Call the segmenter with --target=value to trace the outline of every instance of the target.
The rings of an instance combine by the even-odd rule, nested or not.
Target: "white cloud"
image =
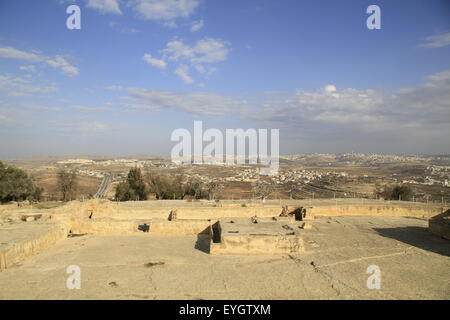
[[[175,40],[167,43],[166,48],[162,51],[165,59],[171,61],[182,64],[177,69],[177,73],[186,83],[191,83],[194,81],[190,81],[191,77],[187,76],[187,69],[186,64],[193,67],[199,73],[207,75],[213,73],[216,69],[208,65],[226,60],[230,51],[229,44],[221,40],[210,38],[206,38],[196,42],[194,45],[190,46],[179,40]]]
[[[9,96],[18,97],[25,96],[29,96],[35,94],[39,94],[56,92],[58,89],[53,85],[48,85],[36,84],[28,78],[24,77],[16,77],[8,75],[0,75],[0,90],[6,91]]]
[[[122,13],[119,6],[118,0],[87,0],[87,7],[93,8],[98,10],[102,13],[109,13],[121,15]]]
[[[448,122],[450,118],[450,71],[445,71],[427,77],[424,84],[415,88],[400,89],[394,92],[388,92],[373,90],[360,90],[349,88],[339,91],[333,86],[323,90],[313,91],[299,90],[294,94],[275,99],[264,99],[260,105],[239,110],[245,119],[262,124],[268,124],[289,129],[297,135],[313,134],[319,130],[323,140],[325,134],[329,134],[329,139],[336,139],[340,135],[345,136],[348,141],[359,139],[358,134],[390,134],[394,137],[432,134],[436,136],[450,134],[448,127]]]
[[[13,59],[24,60],[32,62],[42,62],[54,68],[59,68],[63,72],[70,76],[74,76],[79,74],[78,68],[70,64],[64,56],[58,55],[51,57],[43,55],[33,52],[31,53],[23,51],[10,47],[0,47],[0,58],[9,58]],[[33,66],[28,66],[29,68]]]
[[[161,24],[165,27],[171,29],[177,28],[177,26],[178,26],[174,20],[167,20],[169,21],[165,21]]]
[[[59,68],[65,73],[71,76],[75,76],[79,74],[79,72],[77,68],[73,66],[63,57],[59,55],[55,56],[55,57],[47,59],[46,62],[48,65],[54,68]]]
[[[124,89],[122,86],[118,85],[109,85],[111,86],[106,86],[105,89],[108,90],[116,91],[120,91]]]
[[[175,40],[168,43],[166,47],[163,51],[164,55],[170,60],[177,61],[187,61],[192,64],[213,63],[223,61],[227,59],[228,54],[231,50],[228,43],[218,39],[206,38],[196,42],[192,47],[179,40]]]
[[[226,60],[231,49],[228,43],[219,39],[205,38],[191,45],[186,44],[180,40],[175,40],[168,42],[166,46],[162,51],[163,58],[160,60],[153,57],[149,54],[144,54],[144,60],[145,60],[152,65],[163,69],[167,66],[167,62],[171,62],[175,64],[175,69],[174,73],[180,77],[184,82],[190,84],[195,82],[193,78],[189,73],[189,70],[194,70],[204,76],[209,75],[216,71],[216,68],[212,67],[211,64]]]
[[[107,130],[109,127],[109,125],[108,124],[96,121],[91,123],[86,126],[87,130],[91,132],[98,132]]]
[[[202,20],[198,20],[200,21],[194,21],[196,22],[192,23],[190,30],[191,32],[195,32],[203,28],[204,24],[204,21]]]
[[[324,89],[326,92],[335,92],[337,90],[335,86],[333,85],[326,85]]]
[[[144,54],[143,59],[148,63],[153,66],[161,69],[165,69],[167,65],[167,63],[163,60],[158,59],[154,58],[149,54]]]
[[[133,101],[138,105],[140,109],[146,109],[153,110],[159,108],[163,108],[210,116],[213,115],[222,115],[228,112],[232,107],[240,104],[240,102],[216,94],[200,92],[182,93],[167,91],[138,88],[129,88],[127,90],[129,94],[126,98]]]
[[[77,137],[78,140],[82,136],[88,136],[92,135],[97,134],[101,135],[112,131],[113,127],[111,124],[107,123],[86,115],[86,114],[81,115],[83,116],[69,118],[65,117],[60,119],[51,118],[46,124],[46,129],[50,129],[51,132],[55,133],[59,136],[63,136],[69,138]]]
[[[113,109],[109,107],[93,107],[81,105],[76,105],[71,107],[73,109],[75,109],[81,112],[91,112],[106,111],[110,111]]]
[[[10,119],[7,117],[1,114],[0,115],[0,122],[9,122]]]
[[[11,47],[0,47],[0,57],[4,58],[8,58],[24,60],[31,61],[39,62],[43,60],[43,57],[39,55],[38,54],[25,52]]]
[[[136,110],[137,110],[156,111],[160,109],[159,106],[151,106],[143,104],[132,104],[128,103],[123,105],[126,106],[128,108]]]
[[[430,81],[426,83],[425,86],[432,87],[443,85],[448,85],[448,81],[450,78],[450,70],[442,72],[433,74],[426,77],[427,81],[428,79]]]
[[[164,54],[169,60],[176,61],[177,61],[184,58],[184,59],[191,58],[193,55],[193,49],[181,41],[177,40],[175,40],[168,43],[167,42],[166,48],[162,50]]]
[[[450,32],[446,33],[426,37],[425,40],[428,42],[418,45],[422,47],[436,48],[443,47],[449,45],[450,45]]]
[[[198,54],[193,60],[194,63],[210,63],[222,61],[226,60],[228,54],[230,50],[227,46],[227,43],[220,40],[208,38],[207,39],[201,40],[197,42],[194,48],[194,52]]]
[[[28,108],[33,110],[44,111],[58,112],[62,110],[60,107],[50,106],[45,105],[29,104],[23,104],[24,109],[25,108]]]
[[[19,69],[23,71],[34,72],[32,73],[36,72],[36,70],[35,66],[31,65],[26,65],[28,66],[20,66]]]
[[[188,71],[188,67],[185,65],[181,65],[175,70],[175,74],[177,74],[184,82],[188,84],[191,84],[195,81],[189,76]]]
[[[138,29],[125,27],[116,22],[112,21],[111,20],[108,24],[111,29],[116,30],[121,33],[124,34],[134,34],[142,32],[139,30]]]
[[[65,133],[71,135],[74,133],[83,135],[87,135],[108,132],[112,127],[107,123],[96,120],[79,120],[79,121],[60,123],[55,123],[55,129],[59,130],[61,133]]]
[[[199,4],[199,1],[195,0],[135,0],[130,3],[133,8],[142,18],[152,20],[172,20],[181,17],[187,17],[191,15],[195,10]]]

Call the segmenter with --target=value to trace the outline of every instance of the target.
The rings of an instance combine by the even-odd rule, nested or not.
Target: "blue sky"
[[[280,128],[280,153],[347,152],[450,153],[450,2],[437,0],[373,1],[226,0],[64,0],[30,1],[0,1],[0,158],[13,158],[37,155],[64,155],[87,154],[109,155],[152,154],[168,155],[172,146],[170,135],[175,128],[192,129],[194,120],[203,120],[205,128]],[[72,3],[81,8],[81,30],[70,30],[66,28],[67,8]],[[381,30],[369,30],[366,26],[367,6],[377,4],[381,10]]]

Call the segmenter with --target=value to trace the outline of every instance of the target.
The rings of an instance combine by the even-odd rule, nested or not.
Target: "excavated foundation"
[[[384,202],[374,201],[363,204],[351,204],[333,205],[329,203],[319,206],[307,206],[253,203],[246,204],[232,203],[217,204],[205,202],[193,203],[174,201],[154,201],[123,203],[116,203],[104,200],[94,200],[86,202],[73,201],[59,208],[48,210],[19,209],[10,206],[1,208],[1,214],[14,222],[5,224],[0,228],[0,270],[19,264],[26,257],[39,253],[56,243],[68,237],[87,235],[168,235],[197,235],[209,244],[209,253],[213,255],[258,254],[286,254],[301,253],[305,251],[303,233],[314,226],[307,221],[313,221],[316,216],[356,215],[365,216],[407,216],[425,218],[440,215],[430,220],[429,230],[436,235],[449,239],[448,207],[429,206],[410,204],[395,205]]]

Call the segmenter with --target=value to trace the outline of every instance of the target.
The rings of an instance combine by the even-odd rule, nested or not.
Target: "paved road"
[[[101,198],[105,197],[107,192],[109,188],[109,186],[112,181],[111,174],[106,174],[103,179],[96,194],[95,193],[94,198]]]

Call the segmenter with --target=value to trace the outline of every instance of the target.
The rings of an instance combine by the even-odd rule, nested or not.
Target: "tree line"
[[[143,174],[139,168],[132,168],[129,172],[126,180],[116,185],[115,200],[121,201],[138,200],[146,200],[149,194],[153,194],[158,200],[171,199],[177,200],[186,198],[195,199],[207,199],[212,200],[216,198],[219,193],[223,190],[223,186],[216,182],[212,181],[206,183],[196,178],[191,178],[182,174],[165,174],[150,172]]]
[[[382,187],[380,186],[376,186],[375,193],[377,196],[382,198],[386,200],[396,200],[411,201],[414,194],[412,188],[409,186],[405,184],[399,184],[397,185],[386,185]]]
[[[146,200],[149,194],[153,194],[156,199],[205,199],[212,200],[216,199],[224,189],[223,185],[216,181],[204,182],[197,178],[181,174],[167,174],[152,172],[142,173],[140,168],[131,168],[126,180],[116,186],[115,199],[119,201],[140,200]],[[44,189],[36,185],[35,178],[22,169],[7,165],[0,161],[0,203],[28,200],[40,202]],[[78,184],[78,177],[75,170],[58,170],[57,175],[57,187],[62,201],[69,201],[77,198]],[[413,191],[409,185],[400,184],[394,185],[376,186],[375,195],[386,200],[395,200],[412,201]],[[253,186],[255,196],[264,200],[276,189],[272,184],[264,181],[257,181]],[[286,184],[283,188],[288,191],[291,198],[297,186]]]
[[[30,200],[39,201],[44,190],[36,185],[33,178],[27,174],[24,170],[17,168],[13,166],[9,166],[0,161],[0,202],[5,203],[3,202],[17,201]]]
[[[36,185],[35,178],[27,173],[26,171],[14,166],[7,165],[0,161],[0,202],[3,203],[13,201],[18,201],[16,202],[27,200],[36,202],[41,200],[44,189]],[[77,183],[77,176],[76,171],[59,170],[57,174],[57,188],[61,195],[61,201],[67,201],[76,199]]]

